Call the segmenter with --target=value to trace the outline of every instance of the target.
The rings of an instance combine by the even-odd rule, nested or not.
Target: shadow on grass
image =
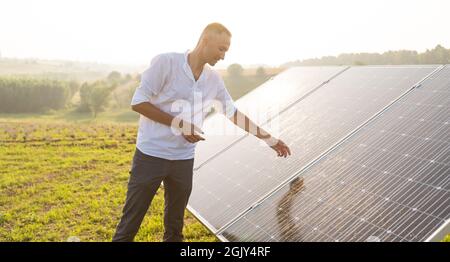
[[[70,110],[65,113],[54,117],[56,118],[53,119],[70,121],[77,122],[90,122],[95,121],[95,120],[92,114],[88,112],[79,112],[75,109],[76,110]]]
[[[47,121],[67,122],[84,123],[88,124],[93,123],[105,123],[109,122],[114,123],[124,123],[128,124],[133,123],[137,123],[139,118],[139,114],[129,109],[108,109],[105,111],[98,114],[96,118],[94,118],[93,114],[89,112],[80,112],[75,109],[65,109],[67,110],[56,111],[45,113],[17,113],[13,114],[3,113],[0,114],[0,121],[30,121],[28,122],[42,121],[49,122]]]
[[[107,110],[98,114],[96,118],[94,118],[93,114],[88,112],[79,112],[76,110],[71,110],[64,114],[58,116],[54,119],[64,120],[72,122],[90,123],[101,122],[106,122],[129,123],[137,123],[140,115],[130,110],[110,111]]]

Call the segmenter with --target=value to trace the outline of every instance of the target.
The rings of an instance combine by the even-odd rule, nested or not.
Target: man
[[[136,149],[131,169],[127,195],[122,217],[112,241],[133,241],[136,234],[156,192],[162,181],[165,189],[164,232],[163,241],[183,241],[182,233],[184,213],[192,188],[193,167],[195,146],[197,142],[204,140],[200,127],[213,101],[219,101],[221,106],[220,110],[236,125],[266,142],[281,157],[285,157],[291,153],[288,147],[280,140],[274,138],[264,130],[251,121],[248,117],[235,108],[232,99],[227,91],[219,74],[206,65],[214,66],[219,60],[223,60],[230,46],[231,32],[219,23],[212,23],[205,28],[194,50],[184,53],[167,53],[156,56],[152,61],[150,66],[142,75],[140,86],[136,90],[131,103],[133,110],[141,114],[140,118]],[[179,111],[181,107],[181,113],[175,115],[174,111]]]

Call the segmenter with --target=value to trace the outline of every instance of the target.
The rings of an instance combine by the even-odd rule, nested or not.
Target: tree
[[[109,84],[102,81],[98,81],[92,84],[85,83],[81,86],[80,91],[80,105],[77,111],[86,112],[92,112],[95,119],[99,112],[103,111],[107,105],[111,94],[117,86],[116,84]]]
[[[267,76],[266,72],[264,68],[265,67],[260,66],[262,67],[258,67],[256,71],[256,77],[261,79],[265,79]]]
[[[107,77],[108,82],[113,83],[117,83],[121,80],[121,76],[122,77],[120,72],[116,71],[112,71]]]
[[[116,85],[108,86],[104,85],[103,83],[99,83],[98,85],[93,88],[90,99],[90,107],[91,111],[94,115],[95,119],[98,113],[99,112],[103,111],[109,100],[109,97],[113,90],[115,89]]]
[[[71,99],[74,95],[74,94],[78,92],[80,87],[78,82],[76,81],[70,81],[68,84],[68,85],[70,92],[70,97]]]
[[[242,77],[242,74],[244,70],[242,66],[240,64],[234,63],[236,64],[231,64],[227,69],[228,76],[231,78],[235,78],[236,79]]]
[[[450,51],[449,49],[445,49],[443,46],[439,45],[438,44],[435,48],[430,51],[431,55],[430,54],[432,63],[441,64],[446,64],[450,63]]]
[[[79,105],[77,110],[80,112],[90,112],[90,99],[92,91],[92,86],[85,82],[85,83],[82,84],[80,88],[80,105]]]
[[[132,76],[130,74],[126,74],[124,78],[124,81],[122,82],[127,83],[131,81],[132,81]]]

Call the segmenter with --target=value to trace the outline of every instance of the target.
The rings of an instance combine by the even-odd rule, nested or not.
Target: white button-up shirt
[[[165,112],[192,123],[201,128],[205,117],[212,107],[229,117],[233,116],[236,110],[232,99],[228,92],[220,75],[206,64],[201,74],[196,82],[187,60],[188,51],[185,53],[169,53],[161,54],[153,58],[149,68],[143,72],[140,85],[136,90],[132,99],[131,106],[145,102],[149,102]],[[176,129],[157,122],[140,115],[136,147],[145,154],[170,160],[193,159],[195,154],[195,143],[190,143],[182,137],[180,132]]]

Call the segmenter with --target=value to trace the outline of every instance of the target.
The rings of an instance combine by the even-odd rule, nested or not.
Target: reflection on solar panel
[[[223,231],[222,239],[233,241],[412,241],[441,240],[450,230],[449,226],[450,212],[450,68],[446,67],[428,79],[418,88],[413,89],[401,99],[356,132],[310,168],[301,172],[267,198],[261,204],[245,214]],[[436,229],[442,229],[444,233],[439,235]]]
[[[343,71],[347,69],[346,67],[301,67],[290,69],[278,75],[260,86],[237,101],[236,106],[256,123],[261,124],[268,120],[282,109],[299,100],[303,99],[311,92]],[[195,160],[194,167],[198,168],[209,159],[246,135],[247,133],[237,127],[221,114],[216,114],[206,120],[202,129],[207,130],[205,137],[208,143],[199,143],[196,149],[197,152]]]
[[[190,209],[214,232],[224,227],[240,214],[248,209],[256,202],[304,167],[394,100],[403,94],[437,67],[359,67],[351,68],[316,90],[307,97],[298,102],[264,126],[269,129],[274,129],[273,123],[277,123],[281,131],[279,135],[292,149],[293,155],[286,159],[277,158],[275,153],[252,136],[248,136],[221,153],[196,170],[195,175],[194,189],[189,203]]]

